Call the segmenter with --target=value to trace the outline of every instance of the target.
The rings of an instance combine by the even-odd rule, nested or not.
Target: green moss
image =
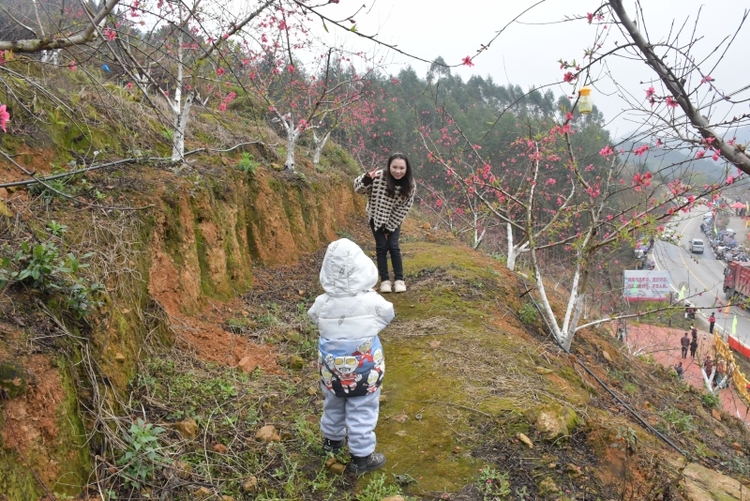
[[[20,457],[16,449],[5,449],[4,444],[0,443],[0,492],[10,500],[25,500],[40,499],[45,493],[36,478],[26,465],[26,461],[35,468],[52,460],[59,470],[58,482],[47,486],[53,493],[73,496],[79,494],[88,480],[91,467],[89,451],[86,445],[86,436],[84,427],[78,413],[76,386],[68,375],[68,362],[62,357],[58,357],[57,362],[64,392],[64,398],[61,405],[55,409],[50,408],[50,412],[56,412],[57,434],[54,438],[54,442],[48,442],[43,445],[50,458],[41,457],[35,447],[27,448],[24,459]],[[5,426],[1,419],[0,413],[0,427]]]
[[[69,370],[74,370],[71,363],[63,357],[58,357],[57,361],[65,394],[65,398],[57,414],[58,434],[55,441],[54,456],[61,470],[58,482],[50,488],[57,494],[77,495],[82,491],[88,480],[91,469],[91,461],[89,450],[86,446],[87,437],[85,428],[79,414],[78,404],[77,385],[70,377]]]
[[[575,387],[580,387],[585,389],[586,387],[580,377],[571,366],[566,366],[561,369],[558,372],[559,375],[569,382]]]
[[[21,367],[11,362],[0,362],[0,389],[4,389],[10,398],[14,398],[24,393],[27,385],[26,375]]]
[[[175,186],[170,187],[168,185],[162,196],[162,200],[165,202],[162,208],[167,219],[165,227],[164,243],[165,249],[170,256],[177,265],[184,265],[184,260],[181,245],[184,239],[184,229],[181,220],[181,208],[179,199],[175,191]]]
[[[454,429],[463,429],[462,424],[472,415],[460,407],[472,405],[461,392],[461,388],[443,371],[432,357],[415,357],[415,353],[422,353],[425,349],[412,341],[399,339],[397,333],[392,337],[385,333],[387,369],[384,391],[388,402],[381,407],[381,416],[377,430],[379,447],[392,461],[397,462],[401,471],[407,471],[415,477],[424,475],[419,484],[419,488],[426,491],[457,491],[476,471],[478,463],[471,458],[455,453],[455,447],[462,445]],[[444,426],[448,419],[453,423],[451,427]]]
[[[216,285],[212,281],[209,273],[208,250],[205,239],[200,231],[196,226],[195,233],[195,242],[201,277],[200,283],[202,293],[209,297],[216,298],[220,295],[217,290]]]
[[[26,468],[18,467],[24,464],[22,459],[15,450],[2,449],[2,453],[0,453],[0,491],[10,500],[25,500],[38,499],[42,497],[44,493],[31,472]]]

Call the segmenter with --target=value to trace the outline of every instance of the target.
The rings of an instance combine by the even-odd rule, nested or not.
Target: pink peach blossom
[[[10,115],[7,110],[7,106],[4,104],[0,106],[0,128],[2,128],[3,132],[7,133],[6,127],[6,123],[10,120]]]

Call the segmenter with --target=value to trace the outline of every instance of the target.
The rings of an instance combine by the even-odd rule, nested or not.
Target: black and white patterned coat
[[[366,173],[354,179],[354,189],[357,193],[368,195],[368,200],[366,211],[369,219],[373,221],[376,229],[384,227],[389,232],[393,232],[400,226],[407,215],[413,203],[416,189],[413,187],[408,197],[400,197],[400,187],[396,185],[394,197],[388,196],[385,178],[381,170],[381,174],[372,179]]]

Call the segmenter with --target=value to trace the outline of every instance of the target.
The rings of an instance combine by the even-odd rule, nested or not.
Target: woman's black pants
[[[387,256],[390,254],[395,280],[403,280],[403,268],[401,252],[399,246],[400,226],[393,232],[386,234],[382,228],[377,230],[374,227],[374,223],[371,219],[370,225],[376,244],[376,259],[381,281],[389,281],[389,274]]]

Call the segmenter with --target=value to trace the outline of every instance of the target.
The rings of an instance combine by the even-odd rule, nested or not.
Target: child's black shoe
[[[346,443],[346,439],[336,440],[332,440],[324,437],[323,444],[323,450],[327,453],[331,453],[335,454],[341,450]]]
[[[353,473],[358,475],[377,470],[384,466],[386,462],[386,458],[383,453],[374,452],[367,456],[363,457],[351,456],[351,461],[349,466]]]

